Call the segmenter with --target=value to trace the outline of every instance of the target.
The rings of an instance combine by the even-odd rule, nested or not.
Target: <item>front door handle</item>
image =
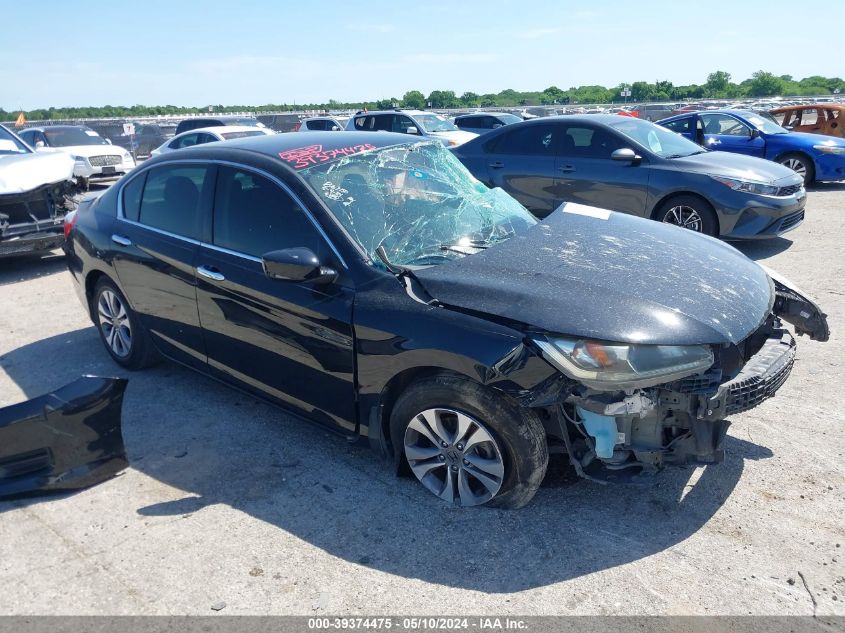
[[[221,281],[225,280],[225,276],[221,273],[215,269],[202,266],[196,268],[198,274],[209,279],[217,281]]]
[[[500,169],[504,167],[504,163],[500,162],[501,161],[497,161],[492,163],[491,164],[490,162],[489,167],[495,169]]]
[[[119,245],[127,247],[133,245],[130,239],[122,235],[116,234],[111,235],[111,240],[115,243]]]
[[[577,171],[575,167],[571,165],[564,165],[559,167],[559,171],[566,173],[571,173]]]

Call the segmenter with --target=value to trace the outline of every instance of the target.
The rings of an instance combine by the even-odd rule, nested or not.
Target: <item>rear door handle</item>
[[[215,269],[202,266],[196,268],[198,274],[209,279],[217,281],[221,281],[225,280],[225,276],[221,273]]]
[[[133,245],[130,239],[122,235],[114,234],[110,237],[113,242],[122,246],[128,246],[126,247]]]
[[[563,165],[558,168],[560,172],[568,173],[575,172],[576,170],[575,166],[569,165]]]
[[[504,167],[504,163],[500,162],[501,161],[497,161],[492,163],[491,164],[490,162],[489,167],[495,169],[500,169]]]

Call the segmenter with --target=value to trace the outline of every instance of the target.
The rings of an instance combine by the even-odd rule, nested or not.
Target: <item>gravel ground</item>
[[[739,245],[745,253],[782,272],[818,300],[829,316],[833,337],[826,345],[801,338],[794,374],[775,398],[732,421],[725,462],[714,467],[667,471],[646,487],[606,487],[573,479],[563,468],[554,469],[534,501],[521,511],[460,510],[447,507],[411,480],[395,478],[366,447],[356,446],[169,362],[142,373],[124,373],[107,356],[75,296],[62,257],[0,263],[0,404],[10,404],[49,391],[85,373],[129,376],[122,421],[131,467],[117,478],[77,494],[0,502],[0,614],[592,614],[845,614],[845,432],[839,398],[845,388],[845,247],[845,186],[827,184],[810,191],[806,223],[778,240]]]

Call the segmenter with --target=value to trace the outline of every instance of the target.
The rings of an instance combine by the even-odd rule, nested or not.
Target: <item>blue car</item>
[[[712,110],[686,113],[660,120],[658,124],[678,133],[708,149],[726,151],[765,158],[782,164],[792,169],[804,178],[805,185],[817,181],[834,181],[845,180],[845,139],[828,136],[787,131],[763,115],[744,110]]]

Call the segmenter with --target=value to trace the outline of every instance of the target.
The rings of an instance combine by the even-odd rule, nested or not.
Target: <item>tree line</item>
[[[380,109],[395,107],[415,108],[510,107],[564,104],[600,104],[617,103],[627,100],[620,95],[625,88],[631,91],[627,101],[640,102],[779,96],[812,96],[845,93],[845,80],[837,77],[810,76],[797,81],[790,75],[777,76],[767,71],[756,71],[750,78],[735,84],[730,73],[719,70],[709,74],[704,84],[676,85],[669,81],[638,81],[609,88],[598,85],[572,87],[566,90],[551,86],[540,92],[533,91],[523,92],[507,88],[498,93],[480,94],[466,91],[459,96],[452,90],[435,90],[427,95],[417,90],[408,91],[400,98],[389,98],[366,102],[341,102],[331,99],[327,103],[244,105],[214,105],[202,108],[169,105],[149,106],[54,107],[24,111],[26,119],[33,120],[123,117],[127,118],[163,115],[182,115],[208,113],[247,112],[283,112],[309,110]],[[0,108],[0,121],[15,120],[19,111],[7,112]]]

